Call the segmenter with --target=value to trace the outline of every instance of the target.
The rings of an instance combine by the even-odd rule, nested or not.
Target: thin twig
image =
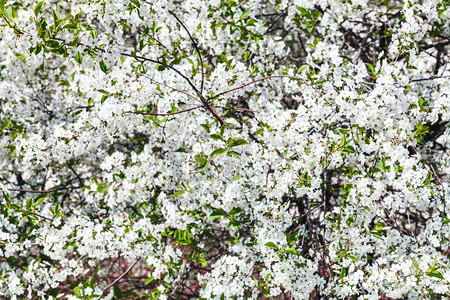
[[[287,78],[294,79],[299,81],[303,81],[304,79],[293,76],[287,75],[270,75],[272,76],[268,76],[258,79],[254,80],[248,83],[232,89],[222,92],[214,96],[207,98],[208,101],[214,99],[223,95],[242,88],[255,83],[261,81],[272,78]]]
[[[141,75],[147,78],[153,82],[157,84],[162,85],[175,91],[177,91],[184,94],[189,97],[197,101],[198,101],[202,102],[200,100],[191,94],[188,93],[182,90],[175,88],[164,83],[158,81],[152,78],[146,74],[142,73],[138,73]]]
[[[362,53],[363,48],[366,46],[368,38],[371,36],[374,31],[375,31],[376,27],[375,25],[372,25],[367,34],[363,39],[360,44],[357,52],[354,57],[353,62],[355,64],[357,63]]]
[[[113,281],[113,282],[103,289],[103,293],[104,292],[110,288],[121,279],[129,272],[130,272],[133,267],[137,264],[141,257],[138,257],[134,263],[121,275]]]
[[[444,193],[445,194],[445,188],[443,184],[441,179],[440,178],[437,174],[432,164],[433,163],[430,163],[428,164],[434,177],[438,182],[442,189],[442,190]],[[444,196],[443,200],[444,210],[444,215],[446,215],[446,206],[445,195]],[[418,152],[416,148],[412,146],[412,148],[417,155],[418,153]]]
[[[431,80],[440,79],[449,78],[450,76],[450,75],[446,76],[431,76],[427,78],[410,79],[409,82],[414,82],[427,81]]]
[[[46,220],[49,221],[54,221],[51,219],[41,215],[34,212],[23,209],[22,209],[24,212],[29,213],[41,218]]]
[[[204,76],[204,69],[203,60],[197,43],[193,38],[189,31],[180,19],[176,16],[174,12],[169,10],[169,13],[177,20],[187,33],[190,39],[194,45],[195,49],[198,54],[201,66],[201,73],[202,77],[201,79],[200,94],[204,93],[203,92],[204,82],[205,77]]]
[[[33,190],[14,188],[10,188],[6,190],[10,191],[14,191],[32,193],[49,193],[61,190],[66,190],[71,189],[69,190],[81,188],[81,186],[74,187],[72,186],[70,187],[63,187],[54,189],[44,190]]]
[[[149,59],[144,57],[130,54],[126,53],[120,53],[125,56],[132,57],[139,60],[139,59],[159,64],[174,71],[187,81],[188,83],[194,90],[201,100],[201,101],[206,109],[212,113],[214,117],[218,120],[221,125],[225,125],[225,122],[217,113],[212,107],[208,101],[205,97],[203,97],[199,90],[196,87],[190,80],[190,79],[175,68],[164,63],[158,60]]]

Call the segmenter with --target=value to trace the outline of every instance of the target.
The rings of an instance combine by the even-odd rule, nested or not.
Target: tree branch
[[[204,69],[203,60],[197,43],[193,38],[189,31],[186,27],[181,21],[175,14],[174,12],[169,10],[169,13],[177,20],[187,33],[190,39],[194,45],[195,49],[198,54],[201,66],[201,73],[202,77],[201,79],[200,94],[204,93],[203,92],[204,82]]]
[[[121,275],[113,281],[113,282],[103,289],[103,293],[104,292],[110,288],[121,279],[129,272],[130,272],[133,267],[137,264],[141,257],[138,257],[134,263]]]
[[[240,86],[220,93],[214,96],[207,98],[208,101],[219,97],[223,95],[242,88],[255,83],[261,81],[272,78],[287,78],[294,79],[299,81],[303,81],[304,79],[293,76],[287,75],[270,75],[272,76],[268,76],[258,79],[254,80],[246,84]]]

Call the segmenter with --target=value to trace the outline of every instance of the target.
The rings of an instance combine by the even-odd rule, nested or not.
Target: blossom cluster
[[[422,299],[450,296],[450,190],[450,65],[450,3],[446,0],[397,1],[339,0],[183,0],[66,0],[60,1],[2,0],[0,10],[0,297],[15,299],[167,299],[171,298],[234,299],[285,298],[294,299]]]

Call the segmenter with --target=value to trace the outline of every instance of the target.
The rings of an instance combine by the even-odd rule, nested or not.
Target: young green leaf
[[[221,148],[217,148],[219,149],[215,149],[210,155],[211,158],[215,157],[214,156],[222,154],[226,152],[228,150]]]
[[[102,59],[99,64],[100,64],[100,66],[101,70],[105,73],[107,73],[107,67],[104,61]]]
[[[241,157],[242,156],[238,153],[234,151],[231,151],[231,150],[227,152],[227,155],[231,157],[235,157],[240,159]]]
[[[272,242],[269,242],[265,243],[265,247],[266,246],[270,248],[278,250],[278,247]]]
[[[245,141],[245,140],[237,138],[230,138],[228,141],[229,146],[231,147],[235,147],[248,144],[249,143]]]
[[[77,63],[81,64],[82,62],[82,56],[80,52],[77,52],[77,53],[74,58]]]
[[[34,11],[36,17],[37,17],[42,7],[45,2],[45,1],[46,0],[42,1],[36,4]]]

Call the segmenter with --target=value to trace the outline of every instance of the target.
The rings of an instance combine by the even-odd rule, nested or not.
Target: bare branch
[[[219,97],[223,95],[242,88],[247,86],[258,82],[261,81],[272,78],[288,78],[300,81],[304,81],[304,79],[293,76],[287,75],[270,75],[272,76],[268,76],[258,79],[254,80],[248,83],[232,89],[222,92],[214,96],[207,98],[208,101]]]
[[[431,76],[427,78],[410,79],[409,83],[410,82],[414,82],[427,81],[439,79],[449,78],[450,76],[450,75],[448,76]]]
[[[13,191],[31,193],[50,193],[61,190],[67,190],[78,189],[82,187],[80,186],[71,186],[69,187],[62,187],[54,189],[44,190],[33,190],[16,188],[12,188],[6,189],[9,191]]]
[[[200,90],[200,94],[204,93],[203,92],[204,82],[204,69],[203,60],[197,43],[193,38],[189,31],[186,27],[181,21],[175,14],[174,12],[169,10],[169,13],[177,20],[187,33],[190,39],[194,45],[195,49],[198,54],[201,66],[201,74],[202,76]]]
[[[141,75],[147,78],[153,82],[157,84],[162,85],[175,91],[177,91],[184,94],[193,99],[197,101],[201,102],[200,100],[191,94],[188,93],[184,91],[173,87],[161,82],[155,80],[149,76],[143,73],[138,73]]]
[[[103,293],[104,292],[110,288],[121,279],[129,272],[130,272],[133,267],[137,264],[141,257],[138,257],[134,263],[121,275],[113,281],[113,282],[103,289]]]

